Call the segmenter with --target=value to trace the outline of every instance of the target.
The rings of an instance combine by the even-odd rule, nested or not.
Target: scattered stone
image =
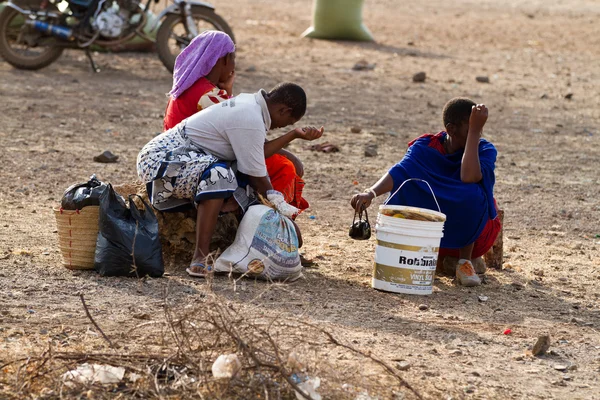
[[[544,355],[549,350],[550,344],[550,336],[548,335],[541,335],[543,336],[539,336],[536,342],[533,347],[532,352],[533,355],[536,356]]]
[[[464,354],[463,353],[461,350],[456,349],[451,351],[450,350],[449,355],[455,356],[459,356]]]
[[[568,366],[567,370],[572,371],[574,371],[578,369],[577,365],[576,364],[572,364]]]
[[[364,155],[367,157],[376,157],[378,154],[378,147],[376,144],[366,145]]]
[[[362,129],[361,128],[357,126],[354,126],[350,128],[351,133],[357,133],[355,134],[361,133]]]
[[[396,368],[401,371],[406,371],[410,369],[411,365],[411,363],[407,361],[401,361],[396,364]]]
[[[418,306],[419,310],[423,311],[427,311],[429,309],[429,305],[425,304],[421,304]]]
[[[420,83],[425,82],[426,78],[426,73],[424,72],[419,72],[415,74],[414,74],[412,78],[413,82],[418,83]]]
[[[111,151],[107,150],[97,156],[94,156],[93,161],[101,163],[116,163],[118,160],[119,156],[115,155],[111,152]]]
[[[490,83],[490,80],[488,76],[478,76],[475,78],[477,82],[482,83]]]
[[[477,377],[481,377],[481,374],[477,371],[472,371],[472,375]]]
[[[475,391],[475,387],[473,386],[467,386],[465,389],[465,393],[474,393]]]
[[[573,95],[573,93],[567,93],[564,97],[565,99],[570,100],[572,99]]]
[[[525,287],[524,286],[522,283],[518,282],[514,282],[510,285],[512,286],[517,290],[521,290]]]
[[[365,71],[374,70],[376,66],[376,64],[369,64],[366,60],[362,60],[358,62],[353,66],[352,70],[357,71]]]
[[[572,379],[572,377],[568,375],[565,375],[562,377],[564,381],[571,381]]]
[[[256,72],[257,70],[257,68],[253,65],[250,66],[244,71],[249,72]]]
[[[566,371],[569,367],[568,365],[564,364],[556,364],[552,367],[556,370],[561,371]]]
[[[540,97],[540,99],[547,99],[548,97],[548,95],[544,93],[544,95],[543,93]]]
[[[478,297],[479,302],[487,302],[489,298],[488,297],[488,296],[481,295],[479,296]]]

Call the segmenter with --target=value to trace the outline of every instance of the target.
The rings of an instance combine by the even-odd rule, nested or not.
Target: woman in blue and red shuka
[[[480,137],[489,112],[486,106],[464,98],[454,98],[445,105],[443,115],[445,130],[437,134],[428,134],[411,141],[403,159],[393,167],[372,187],[352,198],[351,205],[357,210],[368,207],[376,196],[389,192],[395,193],[387,204],[394,205],[404,205],[437,210],[437,206],[427,186],[418,182],[410,182],[397,192],[398,187],[409,178],[417,178],[427,181],[431,186],[442,211],[447,216],[438,261],[438,270],[444,263],[444,258],[454,257],[459,261],[455,264],[457,281],[466,286],[475,286],[482,283],[471,262],[482,256],[492,247],[501,227],[493,192],[495,181],[494,171],[497,152],[493,144]]]

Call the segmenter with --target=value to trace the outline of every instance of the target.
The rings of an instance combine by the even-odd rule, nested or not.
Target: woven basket
[[[99,206],[88,206],[80,210],[70,210],[54,209],[56,218],[59,241],[59,245],[63,258],[63,265],[69,269],[93,269],[96,244],[97,237],[99,229],[98,224]]]

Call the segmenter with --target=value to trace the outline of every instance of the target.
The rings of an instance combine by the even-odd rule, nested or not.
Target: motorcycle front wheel
[[[44,39],[43,35],[32,28],[24,26],[25,17],[15,9],[5,6],[0,15],[0,56],[7,62],[13,66],[20,69],[33,70],[44,68],[56,60],[62,53],[64,48],[60,47],[46,46],[38,45],[38,40]]]
[[[175,60],[178,54],[190,43],[193,38],[186,29],[185,18],[179,14],[169,14],[162,22],[156,36],[156,45],[158,56],[166,68],[172,73],[174,69]],[[192,6],[192,16],[199,34],[206,30],[218,30],[228,34],[235,43],[235,39],[233,33],[227,22],[210,8],[196,6]]]

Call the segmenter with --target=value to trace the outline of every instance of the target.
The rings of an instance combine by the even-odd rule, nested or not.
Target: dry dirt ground
[[[391,365],[402,359],[411,364],[400,374],[427,398],[522,398],[600,399],[600,187],[600,66],[600,6],[593,0],[469,1],[367,0],[363,18],[378,42],[367,44],[300,39],[299,34],[310,25],[311,0],[215,0],[217,11],[229,21],[239,41],[236,92],[256,91],[283,81],[296,81],[308,91],[309,109],[302,123],[326,126],[325,140],[340,145],[340,153],[326,154],[308,151],[308,143],[294,142],[289,148],[303,159],[306,167],[306,195],[312,207],[297,220],[305,237],[304,255],[318,263],[298,281],[258,298],[270,285],[249,280],[235,289],[226,277],[216,277],[213,290],[237,306],[252,301],[254,312],[302,318],[325,327],[360,349],[369,350]],[[135,159],[140,148],[160,129],[171,78],[154,54],[97,54],[102,73],[92,73],[82,53],[69,51],[49,68],[35,72],[20,71],[0,62],[1,123],[0,186],[0,362],[37,353],[62,334],[64,347],[98,334],[87,319],[76,293],[84,293],[91,311],[107,335],[133,347],[136,339],[123,333],[141,322],[133,317],[145,312],[153,321],[163,318],[160,307],[165,286],[172,301],[182,306],[202,305],[204,284],[185,275],[186,259],[178,259],[165,278],[140,283],[132,279],[100,278],[93,272],[74,272],[62,268],[53,211],[66,187],[95,173],[104,181],[119,183],[135,180]],[[487,284],[467,290],[444,278],[437,278],[432,296],[422,297],[379,292],[369,288],[375,241],[354,242],[346,234],[353,215],[348,203],[351,196],[369,185],[401,158],[411,137],[441,129],[441,107],[453,96],[468,96],[489,106],[490,116],[484,133],[498,148],[496,197],[505,214],[505,269],[487,273]],[[551,334],[551,354],[537,359],[526,354],[541,334]],[[108,148],[121,157],[116,164],[94,164],[92,157]],[[363,59],[377,65],[372,71],[352,71],[353,65]],[[378,157],[366,158],[363,151],[368,144],[378,144]],[[423,70],[428,75],[425,83],[412,83],[412,75]],[[100,338],[89,351],[106,349]],[[488,76],[491,83],[477,83],[476,76]],[[11,392],[6,375],[0,391]],[[351,133],[350,127],[361,127],[361,133]]]

